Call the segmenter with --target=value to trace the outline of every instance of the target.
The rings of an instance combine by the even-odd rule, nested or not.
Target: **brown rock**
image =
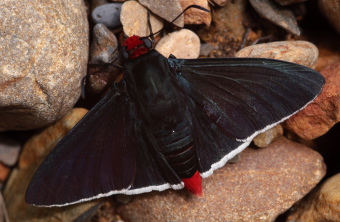
[[[212,0],[213,3],[215,3],[220,6],[224,6],[231,2],[231,0]]]
[[[121,70],[120,68],[113,66],[106,66],[112,64],[119,64],[118,58],[120,54],[119,52],[118,43],[116,36],[107,28],[102,24],[96,24],[93,29],[93,40],[91,44],[90,54],[89,67],[89,73],[90,75],[87,79],[86,86],[89,91],[96,93],[103,91],[103,89],[107,87],[107,85],[113,83],[113,82],[120,72]]]
[[[335,222],[340,221],[340,173],[328,179],[320,188],[319,188],[308,197],[301,202],[295,207],[296,211],[292,214],[288,218],[287,222],[298,222],[302,221],[315,222]]]
[[[259,147],[263,148],[266,147],[278,138],[283,135],[283,128],[280,124],[256,136],[253,140],[254,144]]]
[[[205,24],[208,26],[209,26],[212,20],[212,18],[211,13],[203,11],[203,10],[192,8],[194,9],[190,9],[184,13],[184,24]],[[210,10],[210,8],[207,0],[181,0],[181,6],[183,9],[183,10],[187,8],[188,6],[193,5],[197,5],[207,9]]]
[[[271,0],[249,0],[252,6],[258,14],[274,24],[275,24],[281,27],[287,31],[293,34],[300,35],[300,31],[297,25],[297,23],[293,13],[292,12],[289,8],[283,7]]]
[[[254,150],[248,148],[242,154],[241,160],[235,164],[229,164],[218,170],[210,177],[203,180],[204,192],[204,197],[200,198],[190,194],[185,190],[178,191],[170,190],[162,192],[155,192],[139,195],[130,203],[122,206],[118,208],[118,212],[125,220],[130,222],[139,221],[141,222],[146,221],[150,222],[157,221],[184,221],[189,222],[193,221],[197,222],[202,221],[274,221],[277,215],[285,211],[295,202],[300,199],[316,185],[325,174],[325,167],[322,157],[314,151],[302,145],[290,141],[282,137],[265,149]]]
[[[4,164],[0,163],[0,183],[2,183],[6,181],[10,172],[10,171],[9,167],[5,166]]]
[[[243,21],[247,19],[248,17],[246,10],[247,5],[249,1],[243,0],[239,0],[237,1],[233,1],[223,7],[215,9],[213,15],[213,21],[217,29],[222,32],[229,32],[231,33],[227,36],[230,38],[235,40],[242,41],[243,38],[246,32],[246,30],[243,24]]]
[[[303,110],[296,114],[286,121],[286,127],[297,134],[301,137],[308,140],[316,138],[324,134],[333,126],[340,121],[340,63],[336,63],[320,71],[326,79],[326,83],[320,96],[312,103]]]
[[[305,41],[280,41],[278,42],[274,42],[249,46],[243,49],[236,53],[235,57],[249,57],[266,58],[277,59],[296,63],[307,66],[311,68],[315,67],[318,57],[318,51],[317,47],[313,44],[309,42]]]
[[[17,161],[21,148],[21,144],[17,141],[13,139],[5,137],[6,136],[0,136],[0,162],[1,162],[8,166],[13,166]]]
[[[172,22],[176,17],[182,13],[182,9],[181,5],[180,0],[169,0],[165,1],[161,0],[139,0],[140,4],[144,5],[147,8],[160,17],[168,21],[168,22]],[[183,16],[181,16],[173,23],[179,27],[183,27],[184,25],[184,20]]]
[[[135,1],[127,1],[122,5],[120,19],[123,26],[124,33],[128,36],[138,35],[139,36],[146,36],[150,34],[150,31],[148,25],[147,16],[148,10],[142,5],[139,2]],[[151,13],[150,20],[152,28],[152,32],[154,33],[158,31],[163,28],[163,21],[164,20],[159,17],[152,14]]]
[[[68,1],[60,0],[45,1],[41,0],[29,1],[20,1],[4,0],[0,2],[2,26],[0,37],[0,109],[0,131],[9,130],[24,130],[37,128],[48,125],[65,115],[74,105],[80,94],[81,79],[86,75],[88,52],[88,22],[83,0]]]
[[[155,49],[159,52],[164,56],[168,58],[171,54],[178,58],[188,59],[191,58],[198,58],[200,51],[200,42],[199,38],[195,33],[190,30],[186,29],[182,29],[179,31],[171,33],[164,37],[160,40],[159,41],[156,46]]]
[[[316,34],[317,39],[318,39],[315,44],[319,50],[319,58],[316,65],[315,69],[319,71],[334,63],[336,63],[340,62],[340,44],[338,44],[339,39],[338,36],[337,36],[332,33],[318,33],[320,34]]]
[[[306,1],[308,0],[275,0],[277,3],[283,6],[289,5],[302,2]]]
[[[53,148],[60,139],[65,136],[70,129],[84,116],[87,110],[77,108],[56,123],[43,131],[40,134],[33,137],[25,144],[19,162],[18,167],[13,170],[7,183],[4,192],[4,196],[11,222],[12,221],[32,221],[36,222],[51,221],[51,222],[58,221],[72,221],[80,215],[92,207],[97,203],[96,201],[88,202],[61,208],[45,208],[35,207],[27,204],[24,200],[25,193],[29,182],[34,173],[45,157]]]
[[[328,20],[338,33],[340,33],[340,13],[339,0],[318,0],[319,6],[321,10]]]

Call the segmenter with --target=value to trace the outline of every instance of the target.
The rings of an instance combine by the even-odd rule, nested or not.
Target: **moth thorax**
[[[123,56],[127,59],[131,59],[136,58],[150,51],[150,49],[152,46],[152,42],[147,38],[143,38],[139,36],[134,35],[126,39],[124,42]]]

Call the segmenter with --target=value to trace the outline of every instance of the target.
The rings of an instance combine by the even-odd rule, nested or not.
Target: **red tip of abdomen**
[[[203,195],[202,178],[198,171],[196,171],[196,173],[190,178],[182,179],[185,185],[186,189],[187,189],[192,193],[198,196],[202,196]]]

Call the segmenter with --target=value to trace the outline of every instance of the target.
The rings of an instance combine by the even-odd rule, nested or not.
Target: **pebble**
[[[279,42],[274,42],[263,44],[259,44],[251,46],[246,47],[236,53],[235,57],[249,57],[266,58],[277,59],[296,63],[313,68],[314,68],[317,62],[319,53],[317,47],[313,44],[307,41],[277,41]]]
[[[323,177],[326,169],[321,156],[316,152],[300,144],[293,142],[281,137],[265,149],[253,149],[249,148],[242,152],[242,157],[240,161],[234,164],[228,164],[224,167],[215,171],[213,175],[203,180],[204,192],[204,197],[197,197],[190,194],[185,190],[176,191],[172,190],[160,192],[153,192],[139,195],[131,202],[118,208],[117,210],[124,220],[132,222],[138,221],[141,222],[146,221],[150,222],[159,221],[185,221],[189,222],[208,221],[245,221],[249,222],[268,221],[274,221],[277,216],[285,211],[289,208],[298,200],[307,194]]]
[[[8,166],[12,166],[17,162],[20,150],[21,150],[21,144],[17,141],[8,137],[0,136],[0,162]]]
[[[53,148],[59,140],[65,136],[72,128],[87,112],[87,110],[82,108],[74,109],[60,120],[53,125],[45,129],[39,134],[32,137],[24,146],[19,162],[18,167],[13,170],[8,180],[4,191],[3,192],[4,198],[11,221],[28,221],[43,222],[48,221],[52,222],[63,221],[73,221],[81,214],[85,212],[99,202],[96,201],[87,202],[62,208],[43,208],[37,207],[27,204],[24,200],[25,193],[29,182],[34,173],[45,157]],[[41,188],[45,190],[49,188]]]
[[[212,16],[211,13],[198,9],[194,8],[192,9],[187,9],[189,10],[184,13],[184,24],[194,24],[196,25],[201,24],[205,24],[208,26],[210,26],[212,20]],[[210,7],[207,0],[181,0],[181,5],[184,11],[188,6],[193,5],[197,5],[209,10],[210,10]]]
[[[22,1],[2,0],[0,3],[2,24],[7,24],[1,27],[0,42],[0,62],[1,66],[0,73],[0,131],[11,130],[23,130],[34,129],[49,125],[66,114],[74,105],[80,96],[81,80],[86,74],[88,55],[88,24],[84,2],[80,0],[71,1],[61,0],[52,0],[47,2],[43,0],[36,0],[32,7],[32,2]]]
[[[322,92],[317,99],[303,110],[298,113],[285,122],[288,129],[292,131],[298,135],[302,138],[309,140],[316,138],[328,132],[334,125],[340,121],[340,62],[337,62],[320,71],[325,76],[326,82]]]
[[[139,2],[155,14],[169,22],[172,22],[177,16],[181,14],[183,10],[182,9],[180,0],[166,0],[168,1],[160,0],[139,0]],[[184,17],[183,15],[174,21],[174,24],[178,26],[179,27],[183,27],[184,25]]]
[[[284,131],[282,126],[280,124],[270,129],[265,132],[260,134],[253,139],[254,144],[258,147],[263,148],[267,147],[268,146],[278,138],[282,136]]]
[[[325,181],[321,186],[305,199],[306,201],[299,202],[295,207],[295,212],[288,217],[287,222],[299,222],[303,221],[314,222],[333,222],[340,221],[340,174],[336,174],[330,178]]]
[[[119,74],[121,70],[120,68],[112,66],[105,66],[111,64],[116,64],[120,65],[120,61],[117,60],[120,54],[118,46],[118,41],[116,37],[105,25],[101,24],[96,24],[93,29],[93,39],[91,44],[90,53],[90,57],[89,64],[94,64],[93,66],[89,65],[89,75],[86,83],[86,87],[90,92],[97,93],[101,92],[109,85],[113,83],[113,82]],[[104,66],[95,66],[95,64],[100,64]]]
[[[107,4],[104,4],[99,6],[94,9],[91,15],[94,22],[95,24],[100,23],[108,27],[112,28],[116,28],[120,26],[121,25],[120,18],[121,9],[122,3],[111,3]]]
[[[10,168],[7,166],[1,163],[0,164],[0,182],[1,186],[3,182],[4,183],[7,179],[10,172]]]
[[[303,2],[308,0],[275,0],[277,3],[283,6],[285,6],[293,4]]]
[[[150,31],[148,26],[147,15],[148,10],[142,5],[139,2],[135,1],[126,1],[122,6],[121,16],[120,19],[123,26],[124,33],[128,36],[138,35],[139,36],[145,36],[150,35]],[[162,29],[164,24],[163,19],[159,18],[161,17],[156,16],[151,13],[150,21],[151,23],[152,28],[152,32],[154,33]]]
[[[200,51],[200,42],[199,38],[195,33],[190,30],[186,29],[182,29],[179,31],[177,31],[169,34],[161,39],[160,39],[155,48],[160,53],[167,58],[172,54],[173,55],[177,58],[188,59],[193,59],[198,58]]]
[[[231,0],[211,0],[212,2],[222,7],[223,6],[224,6],[231,2]]]
[[[281,27],[287,31],[291,33],[296,35],[300,35],[300,31],[293,13],[289,8],[283,7],[279,5],[272,0],[249,0],[250,3],[257,13],[264,18],[276,25]]]
[[[318,0],[319,7],[321,11],[328,20],[330,23],[339,34],[340,32],[340,13],[339,0]]]
[[[249,16],[246,9],[248,5],[248,1],[244,0],[237,0],[239,1],[234,1],[227,5],[223,7],[216,7],[214,10],[213,22],[217,29],[225,35],[222,36],[228,36],[228,38],[241,42],[246,32],[246,28],[243,24],[244,20],[248,20]],[[229,32],[229,36],[225,34]]]

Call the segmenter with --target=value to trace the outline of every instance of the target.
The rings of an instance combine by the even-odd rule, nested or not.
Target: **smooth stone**
[[[311,68],[314,68],[317,62],[319,53],[318,52],[318,48],[313,44],[307,41],[277,41],[279,42],[274,42],[249,46],[242,49],[236,53],[235,57],[247,57],[266,58],[277,59],[297,63],[301,65],[307,66]]]
[[[121,15],[120,19],[123,26],[124,33],[128,36],[134,36],[132,35],[142,36],[146,36],[150,35],[150,32],[148,24],[147,16],[148,10],[142,5],[139,2],[135,1],[126,1],[122,6],[121,11]],[[151,13],[150,20],[153,34],[154,33],[162,29],[163,27],[163,19]]]
[[[96,24],[100,23],[108,27],[113,28],[119,27],[121,25],[120,18],[121,9],[122,3],[110,3],[108,4],[104,4],[99,6],[94,9],[91,15],[93,20]]]
[[[300,222],[304,221],[313,222],[333,222],[340,221],[340,174],[336,174],[330,178],[325,181],[319,188],[306,198],[300,202],[294,207],[295,211],[288,217],[287,222]]]
[[[285,6],[293,4],[300,3],[308,0],[275,0],[277,3],[283,6]]]
[[[5,137],[6,136],[0,136],[0,162],[1,162],[8,166],[12,166],[17,162],[19,155],[20,150],[21,150],[21,143],[13,139]]]
[[[281,6],[273,1],[274,0],[249,0],[250,3],[257,13],[264,18],[276,25],[281,27],[287,31],[291,33],[296,35],[300,35],[300,31],[298,25],[297,27],[297,22],[293,13],[289,8]]]
[[[224,6],[231,2],[231,0],[212,0],[212,2],[222,7],[223,6]]]
[[[329,66],[321,71],[322,75],[326,78],[326,83],[324,87],[322,92],[314,102],[309,105],[304,109],[289,119],[285,123],[285,127],[292,131],[298,135],[302,138],[309,140],[316,138],[328,132],[334,125],[340,121],[340,61]]]
[[[42,0],[25,1],[3,0],[0,2],[1,14],[1,23],[6,25],[2,26],[0,34],[0,90],[0,131],[13,130],[23,130],[34,129],[46,126],[56,121],[70,111],[80,96],[81,90],[81,79],[86,75],[88,55],[88,22],[84,2],[80,0],[71,1],[59,0],[46,1]]]
[[[133,201],[125,205],[120,206],[117,211],[122,217],[124,221],[137,222],[180,221],[194,222],[201,221],[245,221],[249,222],[268,221],[274,221],[277,216],[287,210],[297,201],[307,194],[322,178],[325,174],[326,168],[324,164],[323,159],[318,153],[304,146],[281,137],[265,149],[247,149],[243,151],[241,160],[235,164],[229,164],[215,171],[213,175],[203,180],[204,192],[204,197],[197,197],[184,190],[177,191],[173,190],[169,190],[161,192],[154,192],[137,195]]]
[[[212,19],[212,14],[208,12],[199,9],[193,8],[192,9],[188,9],[184,14],[184,24],[195,24],[193,25],[206,24],[208,27],[211,23]],[[210,7],[208,1],[204,0],[181,0],[181,5],[184,11],[188,6],[193,5],[197,5],[209,10],[210,10]]]
[[[47,128],[40,133],[32,137],[25,145],[21,154],[17,168],[14,168],[7,182],[3,193],[10,220],[16,222],[22,221],[43,222],[48,221],[52,222],[63,221],[72,221],[98,203],[98,201],[87,202],[60,208],[58,207],[51,208],[37,207],[27,204],[24,199],[27,187],[34,173],[45,157],[54,147],[60,139],[62,139],[87,112],[88,110],[81,108],[74,109],[60,120],[53,125]],[[50,189],[47,187],[42,187],[42,189]]]
[[[193,59],[198,58],[200,51],[200,42],[199,38],[195,33],[188,29],[182,29],[179,31],[173,32],[165,36],[161,39],[160,39],[155,48],[160,53],[167,58],[172,54],[173,55],[178,58],[187,59]]]
[[[118,58],[120,54],[118,46],[118,41],[116,37],[105,25],[101,24],[96,24],[93,29],[93,39],[91,45],[90,51],[89,70],[89,75],[87,79],[86,85],[86,89],[93,93],[99,93],[112,84],[121,71],[121,69],[111,65],[114,64],[120,65],[120,61]]]
[[[280,124],[256,136],[253,140],[254,143],[257,147],[264,148],[268,146],[277,139],[282,136],[284,131],[282,126]]]
[[[172,22],[175,18],[181,14],[183,10],[182,9],[180,0],[166,0],[168,1],[160,0],[139,0],[139,3],[143,5],[151,11],[156,15],[164,19],[169,22]],[[183,27],[184,25],[184,19],[183,15],[176,19],[173,23],[179,27]]]
[[[250,17],[248,16],[247,11],[248,1],[244,0],[237,0],[239,1],[235,1],[231,2],[225,6],[220,8],[216,8],[214,11],[213,22],[217,29],[218,30],[223,33],[227,32],[228,33],[227,37],[237,41],[241,42],[246,32],[246,29],[243,24],[243,21],[248,19]]]

